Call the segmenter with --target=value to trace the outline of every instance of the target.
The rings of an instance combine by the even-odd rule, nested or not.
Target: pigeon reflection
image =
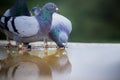
[[[34,55],[30,55],[29,52],[24,52],[24,54],[17,55],[13,57],[14,56],[11,56],[4,60],[0,61],[0,80],[62,80],[60,79],[65,80],[69,80],[70,75],[71,71],[71,64],[68,58],[67,53],[64,49],[56,49],[54,52],[54,54],[48,55],[46,55],[46,56],[42,58]],[[47,54],[49,54],[48,52]]]

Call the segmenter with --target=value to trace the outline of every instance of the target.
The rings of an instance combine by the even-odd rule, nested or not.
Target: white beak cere
[[[60,9],[56,8],[56,12],[57,11]]]

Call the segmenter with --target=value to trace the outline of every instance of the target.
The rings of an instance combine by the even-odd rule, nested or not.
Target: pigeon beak
[[[56,12],[57,11],[60,9],[56,8]]]
[[[65,46],[68,44],[66,43],[61,43]]]
[[[59,13],[60,13],[58,8],[56,8],[56,12]]]

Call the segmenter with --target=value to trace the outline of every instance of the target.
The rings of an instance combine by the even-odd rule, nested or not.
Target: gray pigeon
[[[5,33],[7,32],[4,32],[4,30],[7,31],[5,30],[9,31],[9,27],[8,29],[7,24],[3,24],[6,23],[9,21],[10,17],[24,16],[31,16],[32,15],[30,11],[29,12],[28,7],[26,1],[27,0],[15,0],[15,2],[13,6],[9,9],[7,9],[3,15],[4,17],[1,18],[0,25],[1,26],[0,29],[3,33]],[[10,40],[9,37],[10,36],[7,36],[7,40]],[[15,30],[14,26],[13,29]],[[7,34],[8,34],[9,33],[7,33]]]
[[[49,36],[49,38],[56,42],[56,43],[58,46],[59,47],[65,47],[67,43],[69,36],[72,30],[72,24],[70,20],[63,16],[57,13],[54,13],[52,17],[53,17],[52,22],[52,26],[48,36]],[[33,8],[32,10],[36,16],[37,15],[42,12],[41,11],[41,10],[39,6],[37,6]]]
[[[49,37],[54,41],[55,41],[59,48],[60,47],[66,47],[68,40],[70,34],[72,30],[72,24],[70,20],[63,16],[57,13],[55,13],[53,14],[52,27],[49,33]]]
[[[10,17],[10,19],[6,22],[2,21],[2,19],[3,17],[4,19],[4,16],[1,18],[1,22],[3,22],[3,23],[8,25],[5,27],[9,28],[7,30],[4,26],[5,30],[5,34],[10,38],[16,41],[20,44],[21,43],[28,43],[38,41],[42,39],[47,38],[49,32],[51,28],[52,18],[53,13],[56,12],[57,12],[58,8],[57,7],[54,3],[48,3],[44,5],[41,10],[41,13],[35,16],[26,16]]]
[[[6,26],[8,25],[4,24],[3,23],[8,21],[10,18],[11,17],[24,16],[31,16],[31,14],[28,9],[27,5],[26,0],[15,0],[15,2],[13,6],[9,9],[7,9],[3,15],[5,17],[0,16],[2,17],[0,22],[0,26],[1,24],[2,28],[5,27],[8,31],[8,28]]]

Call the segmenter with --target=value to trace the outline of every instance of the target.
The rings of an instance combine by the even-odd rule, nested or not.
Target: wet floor
[[[12,50],[11,50],[9,55],[7,52],[6,47],[0,47],[0,80],[120,80],[120,44],[111,44],[107,43],[102,44],[94,43],[70,43],[68,44],[68,48],[64,49],[51,48],[45,49],[42,47],[37,46],[41,44],[37,43],[38,44],[34,43],[34,47],[32,51],[18,51],[17,48],[12,48]]]

